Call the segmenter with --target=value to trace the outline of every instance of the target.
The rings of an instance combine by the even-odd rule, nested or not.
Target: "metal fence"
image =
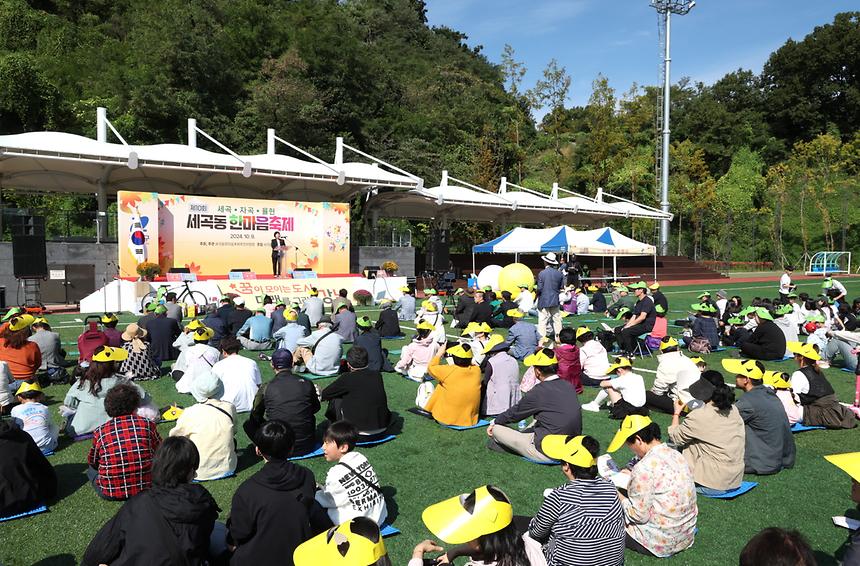
[[[46,241],[69,242],[117,242],[117,219],[116,214],[109,214],[99,217],[98,213],[93,211],[84,211],[78,212],[37,209],[2,207],[0,211],[0,240],[10,242],[17,226],[31,224],[27,221],[33,217],[44,217]],[[99,224],[103,225],[101,238],[98,235],[97,219]]]

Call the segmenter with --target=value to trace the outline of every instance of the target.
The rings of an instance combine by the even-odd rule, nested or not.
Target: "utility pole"
[[[663,78],[662,140],[661,187],[661,210],[665,213],[669,214],[669,155],[670,133],[670,65],[671,61],[670,52],[671,14],[685,15],[695,6],[695,0],[650,0],[650,5],[657,10],[658,15],[662,15],[665,34]],[[670,229],[670,222],[667,218],[660,223],[660,239],[659,252],[663,255],[668,254],[668,244]]]

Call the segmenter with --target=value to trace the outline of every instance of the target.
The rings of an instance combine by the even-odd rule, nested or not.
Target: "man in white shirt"
[[[832,277],[828,276],[824,280],[822,284],[822,288],[829,298],[833,299],[833,302],[842,302],[847,294],[847,290],[842,283]]]
[[[625,357],[616,357],[614,362],[607,370],[606,375],[616,373],[614,378],[602,380],[601,384],[602,389],[592,402],[582,405],[582,410],[599,413],[601,404],[608,398],[611,404],[610,417],[614,419],[622,420],[630,414],[637,414],[647,416],[648,412],[646,405],[646,393],[643,376],[633,372],[631,361]]]
[[[576,292],[575,298],[577,306],[577,314],[587,314],[589,311],[590,301],[588,295],[582,291],[584,290],[578,288],[574,291]]]
[[[728,302],[727,298],[727,294],[725,290],[719,290],[716,294],[717,299],[716,302],[716,306],[718,310],[719,316],[719,320],[724,316],[725,312]]]
[[[534,305],[535,303],[534,296],[529,289],[529,285],[525,284],[519,284],[520,292],[514,301],[517,305],[518,309],[527,316],[535,316],[537,312],[529,312],[534,310]]]
[[[197,376],[210,371],[219,360],[221,352],[208,344],[214,333],[213,329],[203,326],[197,326],[193,331],[189,333],[194,341],[194,345],[181,352],[172,369],[172,378],[177,381],[176,388],[179,393],[191,393],[193,389],[193,384]]]
[[[665,337],[660,345],[660,353],[658,357],[658,365],[654,383],[650,391],[646,391],[646,401],[649,408],[668,414],[673,414],[675,401],[679,400],[685,404],[694,398],[689,392],[689,386],[697,380],[701,374],[700,370],[694,361],[683,354],[680,350],[678,341],[671,337]]]
[[[792,284],[791,275],[793,272],[793,266],[788,265],[784,267],[784,272],[780,278],[779,287],[779,291],[780,295],[784,298],[795,289],[795,285]]]
[[[301,338],[296,342],[298,347],[294,355],[294,366],[299,373],[307,372],[320,376],[333,376],[339,373],[342,352],[343,338],[332,329],[333,325],[331,320],[328,316],[324,316],[318,320],[317,329],[308,336]]]
[[[309,318],[311,327],[316,327],[319,320],[323,317],[324,311],[324,304],[322,300],[319,296],[319,291],[314,286],[309,293],[310,296],[304,301],[302,310]]]
[[[229,402],[234,405],[237,413],[247,412],[251,410],[255,396],[262,382],[260,370],[255,361],[238,354],[242,347],[238,339],[231,336],[221,341],[222,359],[212,367],[212,371],[223,383],[223,393],[219,400]]]

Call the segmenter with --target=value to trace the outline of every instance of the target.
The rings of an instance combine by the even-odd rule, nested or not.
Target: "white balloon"
[[[495,290],[499,288],[499,276],[503,268],[498,265],[489,265],[482,269],[478,275],[478,288],[481,289],[488,285]]]

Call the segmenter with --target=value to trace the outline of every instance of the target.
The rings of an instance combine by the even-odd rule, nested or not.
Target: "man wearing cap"
[[[721,364],[729,372],[735,375],[735,386],[745,393],[735,404],[745,424],[745,449],[744,456],[745,468],[744,473],[763,475],[774,474],[794,466],[796,448],[786,413],[774,390],[763,385],[764,366],[760,361],[750,360],[724,359]]]
[[[616,317],[621,309],[626,308],[632,311],[635,307],[636,302],[637,302],[635,297],[630,295],[628,287],[622,285],[616,288],[619,294],[618,299],[608,306],[605,312],[606,316]]]
[[[176,303],[177,297],[176,292],[168,292],[165,296],[165,301],[164,305],[167,310],[166,317],[176,320],[177,323],[181,323],[183,318],[183,307]]]
[[[242,349],[240,341],[233,337],[228,337],[223,339],[220,347],[222,355],[222,359],[213,365],[212,372],[223,381],[224,390],[219,400],[230,402],[239,413],[250,411],[256,394],[262,382],[259,368],[254,361],[238,354]]]
[[[509,355],[520,361],[532,354],[536,351],[540,337],[536,325],[530,322],[524,320],[524,313],[518,309],[514,309],[507,312],[507,315],[513,319],[514,323],[508,331],[507,341],[510,345]]]
[[[324,304],[322,300],[319,296],[319,291],[313,286],[310,291],[309,296],[304,302],[302,309],[303,312],[306,313],[310,321],[311,327],[316,327],[317,323],[324,315]]]
[[[827,461],[843,470],[851,477],[852,481],[850,496],[852,501],[858,505],[858,510],[860,510],[860,452],[837,454],[825,456]],[[842,556],[842,564],[846,566],[860,564],[860,529],[856,529],[851,532],[848,542],[845,545],[845,550]]]
[[[648,286],[648,288],[650,291],[650,295],[656,307],[657,306],[662,306],[664,312],[668,313],[668,300],[661,290],[660,282],[655,282]]]
[[[660,344],[658,357],[658,365],[653,386],[646,394],[646,402],[649,408],[668,414],[673,414],[676,400],[686,404],[693,399],[689,391],[689,386],[700,378],[701,373],[695,362],[680,351],[680,345],[675,338],[667,336],[663,338]]]
[[[392,301],[387,298],[380,302],[381,309],[378,320],[375,324],[375,328],[380,336],[387,339],[396,338],[403,338],[403,333],[400,327],[398,316],[392,309]]]
[[[462,295],[459,296],[453,315],[453,320],[451,324],[451,328],[465,328],[471,320],[473,312],[475,308],[475,291],[471,288],[467,288]]]
[[[751,336],[739,345],[742,356],[746,358],[761,360],[780,360],[784,357],[786,349],[786,341],[785,336],[778,326],[773,322],[773,316],[765,307],[755,307],[753,312],[756,323],[756,327]]]
[[[205,372],[209,372],[220,359],[220,350],[208,345],[213,335],[212,329],[204,326],[199,326],[191,333],[195,344],[181,353],[173,366],[171,375],[176,382],[176,388],[179,393],[191,393],[197,376]]]
[[[243,427],[247,435],[253,442],[258,431],[266,421],[278,420],[288,424],[295,434],[295,445],[292,455],[301,455],[313,451],[316,447],[315,431],[316,427],[315,415],[321,407],[317,391],[313,383],[292,373],[293,363],[292,353],[283,349],[279,349],[272,353],[271,364],[275,372],[274,379],[260,387],[254,398],[250,415]]]
[[[298,312],[292,308],[284,312],[285,325],[272,334],[277,349],[285,349],[293,352],[297,350],[298,341],[308,335],[306,329],[297,323],[298,317]]]
[[[209,342],[209,345],[217,349],[221,340],[226,336],[226,323],[218,314],[217,309],[214,304],[206,306],[206,315],[202,321],[203,325],[213,330],[213,335]]]
[[[252,317],[247,318],[241,327],[237,330],[237,337],[244,348],[251,351],[266,350],[270,348],[272,335],[271,331],[273,320],[265,315],[265,310],[261,308],[255,311]]]
[[[153,300],[145,306],[144,313],[138,320],[137,325],[145,330],[150,321],[155,318],[155,311],[158,306],[157,301]]]
[[[294,353],[294,362],[299,372],[308,372],[314,375],[325,376],[333,376],[339,372],[342,353],[343,338],[334,331],[331,319],[327,316],[323,316],[317,322],[317,330],[305,337],[299,339],[297,343],[297,349]]]
[[[181,332],[181,329],[175,319],[167,318],[167,310],[165,306],[161,305],[155,309],[155,316],[147,325],[147,330],[149,337],[151,354],[156,367],[160,367],[162,362],[177,359],[179,351],[172,345]]]
[[[415,298],[412,290],[408,285],[400,288],[402,294],[395,304],[394,309],[397,312],[399,320],[404,320],[411,321],[415,318],[416,304]]]
[[[635,351],[639,335],[650,333],[653,328],[656,318],[656,313],[653,302],[647,294],[647,287],[645,283],[640,281],[629,286],[634,291],[637,301],[633,309],[631,318],[623,326],[616,329],[619,345],[622,351],[632,355]]]
[[[822,283],[822,288],[826,293],[827,296],[834,302],[840,302],[844,300],[848,291],[842,283],[830,276],[827,276]]]
[[[227,333],[231,336],[237,336],[240,329],[242,329],[246,321],[254,315],[246,306],[244,297],[236,297],[233,301],[233,309],[229,312],[227,320]]]
[[[353,343],[357,335],[357,328],[356,324],[357,318],[355,312],[349,310],[347,304],[340,304],[336,313],[332,318],[333,327],[338,334],[342,337],[344,343]]]
[[[538,331],[541,337],[547,337],[547,328],[551,321],[554,335],[557,336],[562,327],[562,320],[560,308],[559,295],[563,286],[564,275],[557,269],[558,263],[555,253],[551,252],[541,257],[544,263],[544,269],[538,274],[537,285]]]
[[[270,317],[272,320],[272,332],[273,334],[282,328],[286,325],[285,315],[286,305],[284,301],[278,301],[275,305],[275,309],[271,312]]]
[[[494,421],[488,428],[488,447],[494,450],[511,452],[537,461],[548,462],[553,460],[544,454],[540,447],[544,437],[551,434],[572,435],[580,435],[582,430],[582,418],[580,402],[572,384],[558,378],[558,361],[552,349],[542,349],[523,360],[526,366],[533,367],[538,384],[525,394],[517,404],[496,417]],[[534,416],[534,426],[523,431],[514,430],[503,425],[515,423]]]
[[[599,454],[599,442],[590,436],[573,436],[549,435],[543,438],[542,449],[549,457],[562,462],[561,469],[568,482],[550,491],[545,497],[537,513],[529,524],[529,537],[543,543],[547,562],[550,566],[563,565],[592,565],[596,564],[619,565],[624,564],[625,532],[622,508],[615,487],[610,481],[599,477],[596,458]]]
[[[394,367],[388,359],[388,351],[382,347],[382,339],[378,331],[374,328],[372,320],[366,316],[361,316],[357,320],[358,333],[353,344],[362,348],[367,352],[368,358],[368,369],[374,371],[395,372]],[[393,315],[393,312],[387,309],[382,311]]]

